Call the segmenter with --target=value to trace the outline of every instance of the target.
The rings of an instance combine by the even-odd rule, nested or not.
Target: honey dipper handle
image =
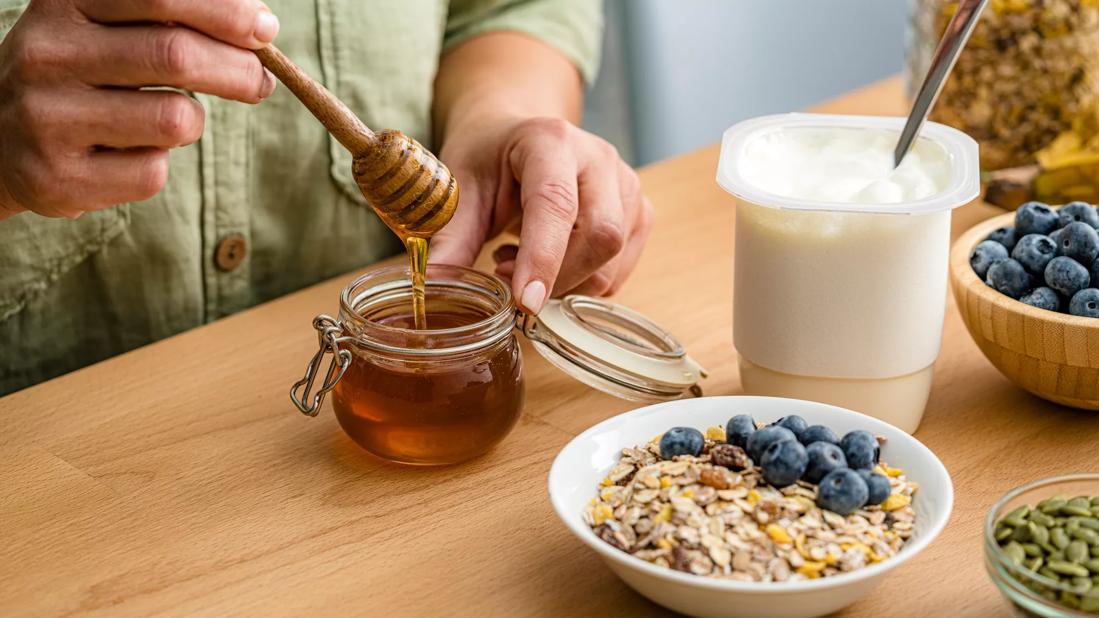
[[[307,74],[273,45],[255,51],[264,67],[271,71],[314,115],[336,139],[356,157],[367,154],[376,148],[377,140],[374,133],[336,96]]]

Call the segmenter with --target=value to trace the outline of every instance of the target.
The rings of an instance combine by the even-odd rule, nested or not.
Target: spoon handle
[[[313,114],[340,143],[356,157],[372,152],[377,146],[377,139],[374,133],[337,97],[307,74],[273,45],[255,51],[262,64],[276,76]]]
[[[913,105],[894,152],[894,168],[899,165],[910,149],[931,108],[934,104],[947,78],[973,30],[988,0],[961,0],[953,17],[947,26],[943,36],[933,56],[929,69]]]

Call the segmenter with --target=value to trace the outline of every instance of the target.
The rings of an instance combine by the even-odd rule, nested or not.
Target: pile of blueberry
[[[1029,202],[1017,209],[1014,227],[1003,227],[992,232],[987,239],[978,244],[970,258],[971,268],[990,286],[1009,297],[1039,308],[1088,317],[1099,317],[1099,212],[1086,202],[1071,202],[1057,211],[1040,202]]]
[[[726,443],[744,451],[749,459],[761,468],[763,479],[772,486],[782,488],[801,480],[818,486],[817,506],[845,516],[865,505],[877,505],[886,500],[892,491],[887,476],[872,471],[880,459],[880,448],[877,440],[870,432],[859,430],[851,431],[840,438],[828,427],[821,425],[809,425],[802,417],[795,415],[786,416],[760,429],[750,415],[736,415],[726,425]],[[659,443],[661,457],[668,460],[680,455],[698,456],[704,448],[704,437],[697,429],[677,426],[663,434]]]

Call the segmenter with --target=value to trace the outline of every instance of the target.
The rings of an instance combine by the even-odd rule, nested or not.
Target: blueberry
[[[1048,287],[1069,297],[1081,290],[1088,287],[1090,283],[1090,276],[1088,270],[1070,257],[1060,256],[1050,261],[1045,270],[1045,280]]]
[[[1064,239],[1064,228],[1061,228],[1049,234],[1050,238],[1058,248],[1058,252],[1060,255],[1060,248]]]
[[[990,233],[987,239],[1002,244],[1009,252],[1013,249],[1017,242],[1017,237],[1015,229],[1012,227],[1001,227]]]
[[[977,275],[983,279],[987,274],[989,267],[996,262],[1009,258],[1008,250],[1002,245],[994,241],[986,240],[978,244],[970,258],[970,262],[971,266]]]
[[[747,445],[749,437],[756,431],[756,425],[755,421],[751,416],[741,414],[733,417],[729,420],[726,426],[726,443],[745,449]]]
[[[834,512],[840,515],[846,516],[866,504],[869,496],[869,489],[865,481],[854,471],[847,468],[832,471],[822,479],[818,489],[817,506]]]
[[[1098,285],[1099,285],[1099,259],[1098,259],[1092,263],[1089,268],[1090,280]]]
[[[876,438],[869,432],[861,430],[856,430],[848,433],[842,438],[840,445],[846,458],[847,465],[853,469],[866,468],[871,468],[878,462],[880,454],[880,447]]]
[[[1048,234],[1059,227],[1059,215],[1046,204],[1033,201],[1022,205],[1016,212],[1015,221],[1016,235],[1021,237],[1031,234]]]
[[[1029,273],[1040,276],[1045,267],[1057,254],[1057,246],[1050,237],[1037,234],[1029,234],[1020,239],[1010,256],[1024,266]]]
[[[799,441],[801,435],[808,426],[808,424],[805,419],[797,415],[788,415],[771,424],[774,426],[780,426],[789,429]]]
[[[766,482],[778,488],[785,487],[794,483],[805,473],[808,461],[808,457],[804,446],[795,440],[783,440],[771,444],[764,452],[761,459],[762,476]]]
[[[1032,288],[1032,279],[1021,264],[1013,259],[1008,259],[993,264],[989,269],[986,279],[986,283],[998,291],[1012,298],[1018,299]]]
[[[1069,305],[1069,313],[1073,315],[1087,317],[1099,318],[1099,289],[1093,288],[1087,288],[1076,293],[1072,298]]]
[[[807,482],[817,484],[831,471],[847,467],[847,460],[841,448],[835,444],[823,441],[819,441],[809,445],[807,449],[808,463],[803,479]]]
[[[1051,311],[1059,311],[1061,304],[1061,298],[1055,291],[1048,287],[1038,287],[1033,290],[1019,299],[1023,303],[1039,308]]]
[[[1099,228],[1099,212],[1086,202],[1080,201],[1076,201],[1065,205],[1059,211],[1059,222],[1062,227],[1066,226],[1073,222],[1082,222],[1094,228]]]
[[[829,428],[823,425],[811,425],[799,436],[799,441],[803,444],[807,446],[817,442],[824,442],[839,445],[839,437]]]
[[[759,430],[753,433],[748,439],[746,449],[749,456],[756,465],[760,465],[763,452],[775,442],[790,440],[797,440],[793,433],[787,428],[772,425]]]
[[[689,455],[696,456],[701,453],[704,445],[704,438],[702,433],[696,429],[687,427],[674,427],[663,434],[659,442],[659,449],[662,458],[668,460],[680,455]]]
[[[1066,256],[1074,259],[1082,264],[1089,265],[1094,262],[1099,255],[1099,233],[1087,223],[1079,222],[1073,222],[1058,231],[1058,238],[1051,237],[1057,247],[1058,255]]]
[[[888,498],[892,491],[888,477],[865,469],[855,471],[866,484],[868,488],[868,497],[866,503],[868,505],[877,505],[882,503]]]

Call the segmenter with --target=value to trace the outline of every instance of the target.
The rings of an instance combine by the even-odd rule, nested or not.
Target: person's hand
[[[249,50],[262,47],[274,39],[280,24],[260,0],[33,0],[0,46],[0,219],[28,209],[46,216],[78,217],[82,212],[150,198],[162,189],[168,176],[168,149],[196,142],[204,128],[204,110],[195,100],[178,92],[144,87],[172,87],[255,104],[271,94],[276,82]]]
[[[434,237],[429,258],[433,262],[466,265],[473,263],[485,242],[506,230],[519,230],[520,245],[502,245],[494,254],[497,275],[510,279],[515,298],[524,310],[537,314],[548,297],[572,293],[603,295],[616,292],[636,265],[652,226],[652,207],[642,194],[638,177],[609,143],[563,120],[552,118],[516,119],[483,118],[449,130],[439,155],[459,181],[460,201],[453,220]]]

